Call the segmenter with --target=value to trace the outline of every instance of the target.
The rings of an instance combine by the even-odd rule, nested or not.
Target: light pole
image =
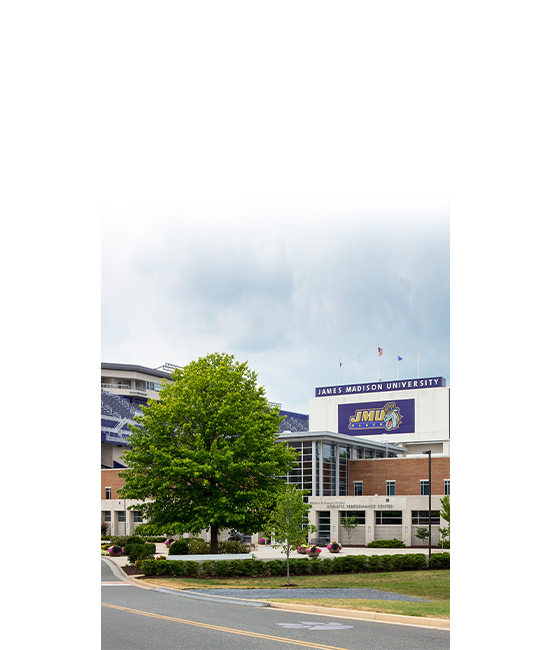
[[[425,454],[428,454],[429,462],[429,481],[428,479],[429,487],[429,494],[428,492],[429,500],[429,505],[428,503],[429,511],[428,510],[429,517],[429,545],[428,564],[428,568],[431,568],[431,541],[432,537],[431,514],[431,450],[422,452]]]

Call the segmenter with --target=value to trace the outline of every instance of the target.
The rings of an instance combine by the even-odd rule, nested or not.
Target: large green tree
[[[250,533],[263,530],[269,513],[282,486],[280,477],[289,471],[295,462],[296,453],[285,445],[276,442],[281,417],[277,408],[270,407],[262,388],[256,385],[257,375],[244,363],[236,363],[233,356],[216,353],[194,361],[182,369],[176,369],[172,375],[173,383],[164,382],[157,401],[150,400],[142,415],[136,419],[138,426],[131,427],[130,446],[123,457],[128,467],[120,474],[126,480],[120,494],[125,498],[143,500],[137,507],[149,521],[140,527],[143,532],[197,533],[204,529],[211,529],[211,553],[218,553],[218,535],[221,530],[231,528]]]

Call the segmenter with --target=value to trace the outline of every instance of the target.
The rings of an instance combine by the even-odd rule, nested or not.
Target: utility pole
[[[428,568],[431,568],[431,553],[432,535],[431,512],[431,495],[432,491],[431,470],[431,450],[422,452],[425,454],[428,454],[429,462],[429,480],[428,478],[429,486],[429,506],[428,504],[429,510],[428,509],[429,516],[429,545],[428,564]]]

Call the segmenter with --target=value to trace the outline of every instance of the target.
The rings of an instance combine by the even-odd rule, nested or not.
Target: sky
[[[398,15],[354,2],[336,12],[330,4],[282,4],[294,16],[241,3],[219,7],[215,14],[187,5],[173,12],[168,22],[160,11],[151,16],[124,13],[124,4],[112,9],[127,24],[122,47],[114,31],[107,45],[113,64],[105,83],[109,95],[105,138],[109,145],[101,166],[101,361],[137,364],[155,368],[167,362],[182,366],[207,353],[224,352],[250,364],[270,401],[281,403],[282,409],[306,414],[316,387],[422,376],[444,376],[450,386],[450,230],[446,58],[433,55],[434,49],[444,51],[444,37],[408,7]]]

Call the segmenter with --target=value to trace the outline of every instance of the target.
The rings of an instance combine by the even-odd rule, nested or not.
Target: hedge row
[[[168,575],[198,577],[245,577],[286,575],[286,560],[276,560],[264,561],[256,559],[232,560],[209,560],[201,562],[189,560],[144,559],[139,564],[145,576],[160,575]],[[320,559],[290,558],[289,563],[290,575],[341,573],[385,572],[428,569],[428,557],[424,554],[400,554],[396,555],[366,556],[358,555],[339,556],[335,558]],[[431,556],[431,569],[450,569],[450,553],[438,553]]]

